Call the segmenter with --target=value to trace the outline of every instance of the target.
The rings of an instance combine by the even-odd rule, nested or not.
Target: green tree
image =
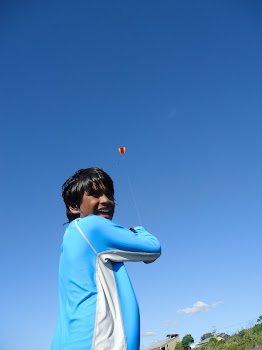
[[[248,329],[245,329],[241,330],[238,334],[238,335],[240,338],[244,338],[245,334],[246,336],[247,330]]]
[[[262,324],[256,324],[253,328],[253,330],[252,328],[253,333],[260,333],[262,330]]]
[[[217,340],[216,338],[211,338],[208,344],[210,345],[208,346],[212,346],[212,347],[216,345],[218,341]]]
[[[208,338],[212,338],[214,335],[214,333],[206,333],[201,336],[201,341],[202,341]]]
[[[262,316],[261,314],[257,320],[257,323],[262,323]]]
[[[191,334],[188,334],[184,336],[181,343],[184,350],[186,350],[190,349],[189,343],[190,344],[194,342],[193,336],[192,338]]]
[[[175,349],[176,350],[183,350],[183,346],[182,346],[181,342],[180,342],[176,344]]]

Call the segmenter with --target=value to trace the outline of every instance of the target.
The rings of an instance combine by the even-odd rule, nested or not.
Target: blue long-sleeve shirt
[[[123,262],[128,261],[140,261],[151,262],[160,256],[161,250],[160,245],[157,239],[140,226],[131,231],[107,219],[93,215],[77,219],[70,223],[64,235],[59,268],[59,316],[51,350],[138,350],[140,342],[140,325],[139,310],[133,289]]]

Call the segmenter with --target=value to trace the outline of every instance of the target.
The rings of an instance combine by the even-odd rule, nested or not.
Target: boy
[[[140,226],[133,227],[129,230],[111,221],[113,216],[115,207],[113,182],[105,172],[97,168],[89,168],[78,171],[64,183],[62,195],[66,206],[67,214],[70,223],[65,233],[62,246],[59,270],[59,317],[52,345],[50,350],[138,350],[140,341],[139,310],[133,289],[123,262],[128,261],[143,261],[147,263],[155,261],[160,255],[161,249],[157,239]]]

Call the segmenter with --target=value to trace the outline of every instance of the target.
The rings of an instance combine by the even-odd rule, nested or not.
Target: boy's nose
[[[101,203],[105,203],[109,202],[109,201],[108,197],[104,194],[100,196],[100,201]]]

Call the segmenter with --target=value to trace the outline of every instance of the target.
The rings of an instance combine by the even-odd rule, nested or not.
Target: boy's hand
[[[130,228],[131,231],[137,227],[139,226],[134,226]]]
[[[149,264],[154,262],[156,259],[152,260],[154,261],[150,261],[148,262],[144,261],[145,264]]]

